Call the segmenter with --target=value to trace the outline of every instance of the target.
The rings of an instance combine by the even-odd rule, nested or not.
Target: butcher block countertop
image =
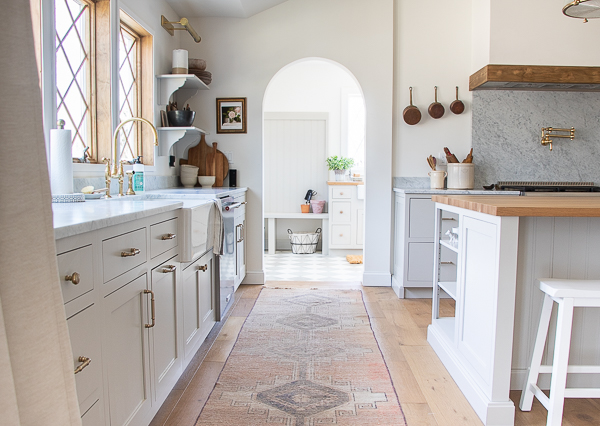
[[[600,217],[600,196],[504,196],[500,195],[492,196],[472,196],[432,195],[432,201],[496,216],[518,216],[541,217]]]

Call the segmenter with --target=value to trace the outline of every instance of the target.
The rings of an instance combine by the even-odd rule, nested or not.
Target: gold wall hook
[[[551,152],[553,149],[553,142],[549,137],[560,138],[569,138],[570,140],[574,140],[575,134],[575,130],[574,126],[569,129],[564,128],[542,127],[541,132],[541,144],[544,146],[548,145]],[[568,132],[568,134],[559,134],[553,132]]]

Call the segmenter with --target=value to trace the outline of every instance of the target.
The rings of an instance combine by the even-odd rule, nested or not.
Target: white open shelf
[[[455,326],[455,317],[442,317],[433,320],[433,323],[441,330],[443,334],[450,342],[454,342]]]
[[[157,75],[158,103],[160,105],[167,105],[172,94],[176,91],[181,95],[178,100],[182,105],[200,90],[209,90],[209,87],[194,74],[165,74],[163,75]]]
[[[192,144],[200,140],[200,135],[203,134],[207,135],[209,133],[204,130],[196,127],[158,127],[159,141],[159,156],[168,156],[170,148],[176,143],[180,141],[183,146],[183,149]]]
[[[455,242],[453,243],[448,240],[440,240],[440,244],[445,247],[449,249],[454,252],[458,253],[458,242]]]
[[[440,281],[439,283],[438,281],[438,286],[448,294],[452,299],[456,300],[457,294],[457,283],[454,281]]]

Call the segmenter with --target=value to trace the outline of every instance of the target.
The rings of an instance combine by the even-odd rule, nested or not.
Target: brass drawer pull
[[[75,285],[79,284],[80,282],[80,274],[76,272],[74,272],[72,273],[74,274],[65,276],[65,281],[70,281]]]
[[[74,370],[74,374],[78,374],[79,373],[91,363],[91,359],[87,357],[83,356],[79,356],[77,361],[83,363],[81,364]]]
[[[144,290],[144,294],[151,294],[151,324],[145,324],[145,328],[151,328],[155,326],[155,296],[153,291],[151,290]]]
[[[166,265],[162,270],[161,272],[164,273],[171,273],[176,271],[176,266],[174,265]]]
[[[166,234],[161,237],[161,240],[171,240],[176,238],[176,234],[170,233],[168,234]]]
[[[199,270],[205,272],[206,272],[208,268],[207,264],[203,265],[202,267],[202,265],[198,267]]]
[[[443,261],[439,263],[442,265],[454,265],[455,263],[451,261]]]
[[[140,254],[140,249],[135,248],[131,248],[129,252],[121,252],[121,257],[131,257]]]

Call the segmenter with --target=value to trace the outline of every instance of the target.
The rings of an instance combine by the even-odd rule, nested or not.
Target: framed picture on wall
[[[217,133],[247,133],[247,128],[246,124],[247,120],[246,105],[246,98],[216,98],[217,108]]]

